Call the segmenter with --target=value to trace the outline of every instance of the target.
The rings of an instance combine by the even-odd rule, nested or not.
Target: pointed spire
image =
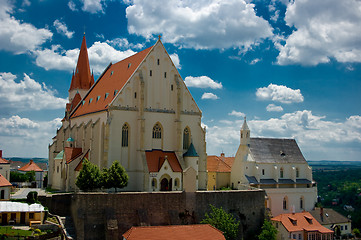
[[[244,118],[244,121],[241,129],[244,130],[249,130],[249,128],[246,121],[246,115]]]
[[[246,117],[244,117],[244,121],[242,127],[240,131],[240,137],[241,135],[240,144],[242,145],[246,145],[247,147],[250,143],[250,130],[248,126],[246,121]]]
[[[85,36],[84,34],[83,38],[77,63],[76,69],[72,79],[71,85],[69,91],[77,89],[81,89],[88,90],[94,83],[94,79],[91,74],[90,69],[88,55]]]

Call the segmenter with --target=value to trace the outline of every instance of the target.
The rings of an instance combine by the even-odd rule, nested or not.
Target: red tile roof
[[[159,172],[159,171],[163,164],[166,158],[170,165],[174,173],[175,172],[182,172],[182,169],[177,158],[176,154],[173,152],[168,152],[160,150],[154,150],[150,151],[146,151],[146,158],[149,172]]]
[[[0,174],[0,187],[12,186],[12,185],[4,176]]]
[[[84,34],[83,38],[79,55],[75,72],[72,77],[71,85],[69,90],[84,89],[88,90],[94,83],[94,79],[93,75],[91,75],[88,56],[86,42],[85,36]]]
[[[3,158],[2,157],[2,150],[0,150],[0,164],[9,164],[10,162]]]
[[[76,93],[71,103],[67,103],[66,106],[67,113],[68,112],[70,113],[78,104],[81,100],[81,97],[79,93]]]
[[[142,239],[153,240],[170,240],[168,239],[177,240],[191,239],[194,240],[210,240],[208,239],[217,240],[226,240],[221,231],[208,224],[199,224],[197,225],[182,225],[160,226],[137,227],[133,227],[123,234],[123,237],[127,240],[138,240]]]
[[[64,150],[65,155],[66,163],[69,163],[78,157],[82,154],[82,148],[65,147]]]
[[[89,149],[84,156],[80,161],[76,167],[75,167],[74,171],[79,171],[83,168],[82,167],[83,160],[86,159],[84,158],[89,159],[89,150],[91,149]]]
[[[18,171],[22,171],[26,172],[31,171],[39,172],[43,172],[43,170],[32,160],[30,160],[30,162],[22,167],[18,169]]]
[[[207,157],[207,170],[210,172],[231,172],[231,168],[233,164],[235,158],[233,157],[228,157],[211,155]]]
[[[140,52],[121,61],[114,64],[108,66],[108,67],[100,77],[84,98],[81,105],[80,103],[72,114],[71,119],[85,114],[102,111],[106,110],[116,95],[123,87],[128,80],[133,74],[152,48],[152,46]]]
[[[296,213],[282,214],[275,217],[270,220],[275,221],[283,223],[282,224],[287,230],[289,232],[304,231],[302,230],[309,231],[317,231],[321,233],[333,233],[333,231],[328,229],[324,227],[315,219],[313,217],[309,212],[303,212],[299,213]]]

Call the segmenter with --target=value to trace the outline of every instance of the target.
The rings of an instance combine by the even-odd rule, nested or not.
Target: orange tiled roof
[[[11,186],[13,185],[4,177],[4,176],[0,174],[0,187]]]
[[[275,217],[270,220],[275,221],[281,222],[283,226],[287,229],[288,232],[303,231],[303,230],[308,231],[317,231],[321,233],[333,233],[333,231],[328,229],[324,227],[308,212],[303,212],[299,213],[296,213],[282,214]],[[295,224],[292,223],[293,220]],[[306,220],[309,219],[310,221]]]
[[[65,155],[66,163],[69,163],[75,159],[82,154],[82,148],[65,147],[64,150]]]
[[[160,150],[154,150],[150,151],[146,151],[146,158],[149,172],[159,172],[159,171],[163,164],[165,160],[165,156],[167,159],[174,173],[175,172],[182,172],[182,169],[178,161],[176,154],[173,152],[168,152]]]
[[[94,83],[94,79],[93,75],[91,75],[88,56],[86,42],[85,36],[84,34],[83,38],[79,55],[76,68],[75,73],[73,73],[71,84],[69,91],[71,90],[80,89],[90,89],[90,88]]]
[[[5,159],[1,157],[0,158],[0,164],[9,164],[10,162]]]
[[[225,157],[212,155],[207,157],[207,170],[210,172],[231,172],[231,168],[233,164],[235,158],[233,157]]]
[[[30,160],[30,162],[22,167],[18,169],[18,171],[22,171],[26,172],[31,171],[39,172],[43,172],[43,170],[32,160]]]
[[[140,239],[155,240],[166,240],[170,239],[175,240],[191,239],[198,240],[206,240],[210,239],[215,240],[226,240],[221,231],[208,224],[198,224],[196,225],[182,225],[160,226],[134,227],[133,227],[123,234],[123,237],[127,240],[136,240]]]
[[[71,103],[67,103],[66,106],[67,113],[68,112],[70,113],[78,104],[81,100],[81,97],[79,93],[76,93]]]
[[[88,159],[89,159],[89,153],[90,149],[88,149],[86,153],[79,162],[77,166],[75,167],[74,171],[80,171],[82,169],[82,165],[83,161],[85,158]]]
[[[152,46],[140,52],[121,61],[111,65],[107,68],[87,94],[84,98],[81,105],[80,103],[72,114],[71,118],[77,117],[83,115],[90,113],[102,111],[106,110],[118,92],[122,89],[124,85],[133,74],[140,64],[144,59],[152,48]]]

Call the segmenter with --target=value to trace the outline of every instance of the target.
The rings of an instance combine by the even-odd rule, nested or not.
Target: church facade
[[[169,56],[160,39],[153,46],[114,64],[109,64],[95,83],[93,76],[90,72],[88,56],[84,36],[76,69],[73,75],[69,93],[69,102],[66,107],[65,115],[61,126],[49,147],[49,184],[52,188],[68,191],[76,191],[75,180],[81,168],[83,159],[87,158],[91,162],[97,165],[101,169],[110,167],[113,161],[118,161],[126,170],[129,176],[129,182],[125,190],[132,191],[184,190],[183,182],[196,182],[195,189],[207,189],[205,129],[201,128],[201,120],[202,114]],[[184,179],[188,176],[194,177],[191,181]],[[186,174],[188,170],[196,174]]]

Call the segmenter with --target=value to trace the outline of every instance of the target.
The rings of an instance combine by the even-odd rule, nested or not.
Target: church
[[[109,168],[114,161],[119,161],[129,176],[128,186],[123,190],[130,191],[170,191],[183,190],[187,188],[187,184],[194,185],[195,190],[206,190],[207,181],[205,129],[201,125],[202,113],[185,84],[160,39],[152,46],[125,59],[114,64],[110,63],[95,83],[90,69],[85,36],[82,42],[76,68],[73,73],[69,90],[69,102],[66,106],[65,115],[53,141],[49,146],[49,186],[54,189],[69,191],[77,190],[75,182],[85,158],[102,169]]]

